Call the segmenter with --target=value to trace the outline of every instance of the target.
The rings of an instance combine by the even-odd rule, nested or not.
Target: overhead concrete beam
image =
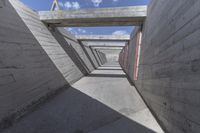
[[[60,27],[80,27],[99,26],[126,26],[139,25],[143,24],[144,21],[146,17],[147,11],[147,6],[128,6],[130,7],[125,7],[105,8],[85,9],[65,11],[41,11],[39,12],[40,20],[48,24],[51,24]]]
[[[112,47],[119,48],[123,48],[125,46],[121,46],[113,45],[114,46],[106,45],[101,45],[103,46],[97,45],[90,45],[90,47],[95,47],[108,48]]]
[[[109,42],[105,41],[94,41],[96,42],[92,41],[83,41],[83,44],[87,46],[94,47],[124,47],[126,43],[127,42],[117,41],[107,41]]]
[[[122,50],[124,48],[120,47],[92,47],[93,49],[104,50]]]
[[[76,39],[82,41],[129,41],[130,39],[130,35],[76,35]]]

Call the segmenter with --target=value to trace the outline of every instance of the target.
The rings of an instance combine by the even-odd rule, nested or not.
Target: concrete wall
[[[108,50],[102,50],[100,51],[106,55],[107,62],[117,62],[119,57],[119,54],[121,50],[117,49],[111,49],[113,50],[106,49]]]
[[[144,26],[141,51],[138,80],[134,82],[137,88],[150,108],[158,119],[165,130],[170,133],[199,133],[200,129],[200,93],[199,89],[200,73],[200,51],[199,53],[200,45],[200,0],[176,0],[178,1],[170,0],[152,0],[149,6],[147,18]],[[129,68],[133,70],[134,61],[129,58],[129,62],[133,64]],[[130,78],[133,74],[133,71],[129,71]],[[131,47],[133,46],[134,38],[132,38]],[[136,52],[134,48],[132,52]]]
[[[129,77],[133,82],[134,78],[134,71],[135,67],[136,55],[136,43],[137,39],[136,34],[138,29],[136,28],[135,28],[131,35],[131,39],[129,43],[127,44],[129,48],[128,47],[128,51],[127,55],[128,53],[127,61],[128,59],[127,65],[127,69],[126,73],[129,74]]]
[[[93,66],[96,68],[98,68],[99,65],[95,56],[92,50],[92,48],[84,45],[83,47],[88,54],[88,55],[90,58],[91,62],[93,62]]]
[[[68,37],[68,38],[63,36],[63,35],[59,29],[56,28],[51,31],[52,34],[59,43],[64,50],[67,54],[71,60],[72,60],[76,67],[80,70],[83,75],[87,75],[89,73],[94,69],[92,68],[89,69],[90,65],[91,65],[88,61],[88,59],[84,60],[85,58],[85,52],[84,54],[80,45],[77,41],[78,40],[72,40],[72,39]]]
[[[0,92],[0,120],[11,115],[13,113],[20,110],[34,101],[45,95],[50,92],[67,84],[67,83],[56,67],[52,62],[27,26],[14,9],[8,1],[1,9],[0,7],[0,51]],[[23,15],[27,15],[26,19],[33,24],[37,24],[37,22],[28,20],[32,17],[37,18],[36,14],[30,14],[26,9]],[[10,118],[8,118],[3,121],[8,123]],[[49,36],[48,32],[44,37]],[[36,28],[35,31],[36,32],[39,28]],[[0,124],[1,128],[4,125]],[[28,14],[30,15],[28,18]]]
[[[136,69],[136,61],[138,57],[139,56],[135,54],[139,52],[136,52],[136,49],[138,46],[137,47],[139,39],[138,37],[138,33],[141,32],[141,27],[135,27],[133,32],[131,34],[131,39],[128,44],[127,42],[126,45],[120,53],[119,62],[121,65],[123,69],[132,81],[134,82],[134,76]]]
[[[83,47],[81,43],[82,42],[77,41],[76,37],[67,32],[63,28],[59,28],[59,32],[64,35],[65,39],[67,42],[67,44],[71,46],[71,50],[75,53],[75,55],[79,60],[81,63],[84,69],[85,68],[88,72],[88,73],[94,70],[95,68],[94,66],[93,68],[92,61],[89,60],[90,57],[87,57],[87,52],[83,50],[85,49]]]
[[[101,64],[101,62],[98,55],[96,50],[92,48],[91,49],[91,50],[93,54],[98,65],[99,67]]]
[[[59,89],[73,83],[93,69],[86,56],[78,45],[77,41],[71,41],[65,38],[55,29],[50,28],[51,32],[39,19],[38,14],[27,7],[17,0],[10,0],[0,3],[0,8],[0,76],[0,129],[11,124],[14,119],[25,113],[27,109],[38,102],[38,101]],[[72,52],[66,51],[65,47],[69,47],[69,45],[63,46],[65,44],[71,44],[71,50],[73,46],[74,51]],[[86,70],[78,65],[85,65]],[[80,57],[76,56],[80,53]]]
[[[106,55],[100,51],[98,51],[99,53],[100,59],[101,57],[102,64],[105,64],[107,61]]]

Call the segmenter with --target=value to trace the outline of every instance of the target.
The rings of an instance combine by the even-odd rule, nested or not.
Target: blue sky
[[[128,6],[143,5],[147,5],[149,1],[150,0],[58,0],[59,2],[59,4],[63,11],[64,10],[76,10],[84,8],[96,8],[115,7]],[[67,30],[73,33],[74,34],[130,34],[134,28],[133,26],[124,26],[119,27],[113,26],[115,27],[78,27],[68,28]],[[21,0],[22,2],[30,7],[35,10],[40,11],[50,10],[53,0]]]

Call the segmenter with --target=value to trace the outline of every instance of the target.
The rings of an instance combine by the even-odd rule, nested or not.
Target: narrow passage
[[[122,70],[118,63],[106,63],[106,64],[93,71],[90,75],[84,77],[78,81],[69,88],[65,90],[43,105],[33,112],[27,115],[18,122],[12,127],[6,130],[5,133],[156,133],[154,132],[162,133],[162,130],[146,106],[134,87],[130,85],[127,79],[125,74]]]

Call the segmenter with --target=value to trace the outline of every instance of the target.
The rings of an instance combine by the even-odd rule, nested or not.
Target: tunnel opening
[[[188,132],[192,133],[199,132],[199,66],[199,21],[199,7],[200,3],[198,0],[194,1],[180,1],[175,4],[172,0],[166,1],[151,0],[148,6],[136,1],[122,0],[112,0],[108,1],[102,0],[91,0],[91,2],[73,1],[54,0],[51,11],[41,11],[41,8],[47,8],[40,4],[33,4],[32,0],[28,1],[36,11],[25,5],[19,0],[2,0],[0,3],[0,56],[0,132],[5,133],[21,133],[25,132],[34,133],[111,133],[156,132],[161,133],[165,132],[176,133]],[[120,8],[121,4],[126,6]]]
[[[35,43],[29,47],[31,53],[27,60],[33,59],[32,64],[38,62],[39,66],[31,70],[36,73],[46,74],[49,70],[55,72],[50,76],[54,78],[50,80],[48,75],[43,76],[47,79],[45,83],[41,78],[41,84],[36,84],[39,82],[36,75],[36,83],[35,87],[31,88],[31,82],[32,76],[26,76],[27,84],[21,90],[17,88],[16,92],[18,96],[14,94],[10,96],[18,98],[22,93],[25,97],[21,97],[12,104],[10,108],[5,107],[1,112],[7,116],[0,116],[4,119],[1,122],[1,132],[5,128],[4,132],[21,132],[25,131],[32,132],[55,132],[55,131],[71,133],[86,132],[119,132],[126,130],[129,132],[137,131],[146,132],[162,132],[162,130],[134,87],[128,82],[127,77],[119,63],[119,52],[130,42],[130,35],[119,31],[115,32],[111,35],[73,35],[66,31],[74,28],[68,27],[67,29],[59,26],[68,25],[67,21],[59,23],[57,21],[45,22],[44,18],[44,12],[37,13],[27,7],[19,1],[13,0],[9,0],[6,6],[3,7],[3,11],[8,11],[12,8],[11,14],[17,14],[16,20],[21,21],[16,24],[20,24],[24,23],[24,28],[27,32],[26,36],[31,36],[35,39]],[[47,65],[52,65],[52,67],[41,64],[37,58],[42,54],[50,58]],[[27,42],[24,37],[22,31],[17,37],[22,38],[18,40],[23,54],[26,49],[26,45],[21,45],[23,41]],[[22,72],[17,69],[14,75],[15,80],[19,85],[23,85],[24,77],[20,82],[20,76],[16,77],[16,73]],[[37,47],[35,55],[31,52],[37,46],[41,47],[39,54]],[[93,21],[90,26],[94,26],[104,25]],[[113,24],[109,22],[107,25],[125,25],[119,20],[119,23]],[[141,23],[141,19],[135,18],[135,24]],[[56,9],[57,2],[55,1],[51,9]],[[23,60],[19,52],[17,58],[19,61]],[[84,33],[84,29],[79,27],[77,31]],[[97,10],[97,14],[105,10],[114,10],[112,9]],[[12,105],[17,108],[17,112],[12,110]],[[17,31],[13,26],[10,31]],[[32,65],[29,65],[26,70],[31,69]],[[133,28],[124,27],[128,29],[132,32]],[[78,26],[85,22],[77,22]],[[27,104],[22,103],[27,98]],[[31,15],[32,22],[28,19]],[[10,20],[9,16],[4,19]],[[133,7],[134,11],[139,9]],[[7,37],[2,39],[6,41]],[[53,94],[54,98],[50,99]],[[18,29],[21,29],[21,24]],[[53,80],[55,77],[58,80]],[[138,118],[139,115],[143,118]],[[57,91],[61,93],[56,94]],[[116,19],[112,21],[118,21]],[[128,22],[126,25],[130,25]],[[102,29],[106,29],[104,26]],[[40,61],[46,61],[45,59]],[[57,11],[51,12],[56,13]]]
[[[5,106],[1,112],[1,128],[1,132],[5,128],[4,132],[21,132],[25,131],[32,132],[55,132],[55,131],[71,133],[83,132],[117,132],[127,130],[130,132],[136,131],[147,132],[163,132],[161,128],[151,113],[134,87],[128,82],[127,77],[119,63],[119,54],[123,47],[127,46],[130,40],[130,36],[120,31],[115,32],[111,35],[82,35],[74,36],[67,31],[63,26],[68,26],[68,22],[67,18],[62,22],[51,20],[46,20],[43,12],[38,13],[32,10],[19,1],[13,0],[9,0],[3,8],[2,15],[9,10],[12,14],[16,14],[16,19],[18,27],[11,27],[9,31],[18,32],[15,37],[20,40],[14,40],[20,47],[17,52],[13,49],[16,53],[17,63],[30,61],[30,65],[20,69],[15,69],[13,76],[15,80],[13,85],[17,84],[22,85],[21,89],[16,86],[16,93],[11,93],[11,99],[3,96],[4,100],[10,100],[9,107]],[[77,23],[76,25],[88,26],[88,24],[92,26],[126,25],[130,25],[130,21],[137,25],[141,23],[144,18],[143,14],[139,17],[133,13],[136,17],[133,19],[122,18],[122,20],[112,19],[116,22],[110,22],[103,24],[96,22],[87,23],[77,21],[75,16],[73,21]],[[108,9],[95,9],[94,14],[106,13],[102,10],[110,10],[115,12],[116,9]],[[145,10],[145,6],[137,8],[135,6],[126,10]],[[36,75],[28,76],[26,72],[30,68]],[[22,43],[28,43],[32,38],[35,42],[28,47]],[[9,33],[5,32],[4,38],[0,38],[4,41],[7,41]],[[51,9],[56,9],[57,1],[55,1]],[[40,61],[38,57],[42,57],[42,54],[50,59],[45,58]],[[77,31],[85,33],[83,29],[79,27]],[[29,56],[23,54],[29,49]],[[12,19],[8,17],[4,17],[8,22]],[[32,85],[33,82],[32,78],[35,78],[35,86]],[[21,72],[24,73],[24,77],[19,76]],[[74,28],[68,27],[67,29],[72,31]],[[24,32],[30,37],[26,39]],[[53,11],[50,13],[57,13],[61,11]],[[27,81],[27,84],[24,85],[23,81]],[[4,84],[9,86],[9,81]],[[126,29],[133,30],[127,26]],[[41,78],[37,76],[40,72]],[[121,11],[123,8],[116,8]],[[33,69],[32,65],[37,65]],[[17,101],[12,101],[14,97]],[[17,110],[12,110],[14,106]],[[107,17],[116,17],[107,15]],[[35,49],[35,53],[31,52]],[[54,94],[54,98],[50,99]],[[43,61],[47,64],[42,64]],[[50,77],[50,72],[53,72]]]

